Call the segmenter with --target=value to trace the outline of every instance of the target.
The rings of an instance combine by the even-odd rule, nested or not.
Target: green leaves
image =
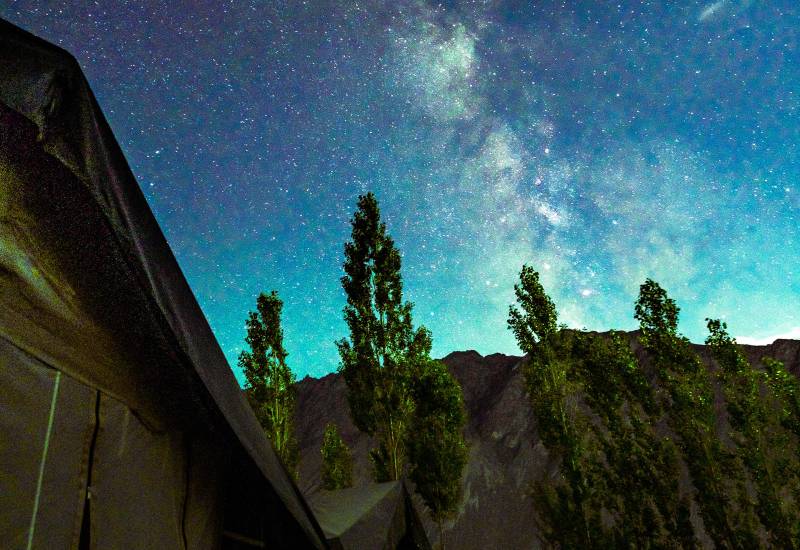
[[[351,221],[351,241],[345,244],[344,276],[341,281],[348,300],[343,312],[351,337],[338,342],[341,363],[339,368],[347,384],[347,395],[353,421],[360,430],[378,438],[378,448],[370,452],[376,480],[399,479],[404,470],[409,427],[416,407],[420,406],[412,392],[413,377],[426,371],[430,362],[431,334],[425,327],[412,328],[412,303],[403,301],[400,253],[381,220],[377,200],[372,193],[359,197],[357,210]]]
[[[640,341],[647,354],[646,370],[638,363],[625,336],[614,332],[598,334],[555,327],[557,314],[533,269],[525,265],[515,288],[518,304],[510,307],[508,324],[528,358],[523,370],[540,437],[560,471],[555,477],[542,476],[532,491],[539,529],[546,544],[562,547],[601,548],[663,548],[700,546],[696,531],[698,521],[717,548],[800,547],[798,436],[800,429],[800,383],[778,362],[764,358],[764,373],[751,366],[721,321],[708,319],[709,336],[706,343],[720,367],[714,379],[687,339],[678,333],[678,306],[656,282],[648,279],[641,287],[634,314],[640,323]],[[725,399],[725,415],[718,415],[715,398],[720,393]],[[683,470],[688,471],[691,490],[687,491],[681,479]],[[696,519],[689,513],[696,504]]]
[[[655,351],[659,350],[661,339],[673,339],[677,337],[677,328],[679,309],[674,300],[668,297],[666,291],[657,283],[651,279],[647,279],[640,287],[640,291],[635,307],[634,318],[639,321],[642,334],[640,338],[644,346],[651,348]]]
[[[778,414],[782,424],[800,438],[800,383],[797,378],[788,372],[782,362],[767,357],[763,361],[766,371],[767,383],[771,391],[772,397],[778,406]]]
[[[351,221],[353,238],[345,246],[344,276],[341,281],[348,300],[343,312],[351,337],[337,342],[341,361],[339,369],[345,379],[351,415],[358,429],[377,437],[378,446],[369,453],[376,481],[396,480],[402,476],[408,460],[411,468],[411,476],[435,519],[440,520],[454,510],[460,498],[461,476],[466,460],[466,452],[462,431],[465,420],[460,387],[441,363],[431,360],[432,334],[424,327],[412,328],[412,303],[403,301],[400,254],[380,218],[377,199],[370,193],[358,198],[358,208]]]
[[[295,376],[286,364],[287,354],[283,346],[283,332],[281,326],[281,314],[283,304],[278,295],[274,290],[269,294],[261,293],[257,299],[257,311],[249,313],[246,323],[247,335],[245,340],[251,351],[243,351],[239,357],[239,365],[246,377],[245,390],[247,398],[267,436],[272,442],[278,455],[289,472],[295,477],[298,460],[297,448],[293,428],[293,419],[295,407]]]
[[[428,359],[417,367],[411,386],[415,406],[408,444],[411,467],[410,476],[416,485],[417,492],[422,496],[436,521],[440,521],[451,515],[456,509],[461,499],[462,490],[461,479],[468,455],[462,432],[466,419],[461,388],[442,362]]]
[[[723,468],[741,469],[735,462],[731,462],[717,431],[718,420],[714,405],[714,393],[709,373],[692,349],[690,343],[676,331],[679,308],[658,283],[649,279],[641,287],[635,307],[635,317],[640,323],[640,342],[653,359],[656,373],[656,384],[665,390],[667,398],[661,401],[669,428],[677,437],[677,442],[696,489],[695,498],[699,505],[705,529],[716,545],[727,546],[731,541],[740,539],[747,534],[736,531],[738,525],[747,525],[752,512],[735,505],[731,496],[740,494],[743,488],[736,480],[737,474],[726,476]]]
[[[347,385],[347,396],[353,421],[362,432],[379,437],[379,448],[372,456],[377,480],[398,479],[402,472],[404,461],[404,442],[411,406],[408,394],[408,364],[411,344],[417,336],[411,325],[411,303],[403,303],[400,255],[380,218],[380,212],[375,195],[369,194],[359,197],[357,210],[351,221],[353,239],[345,245],[345,260],[342,284],[347,296],[344,317],[350,332],[350,338],[337,341],[341,362],[339,368]]]
[[[323,488],[327,490],[336,490],[351,487],[353,483],[353,462],[350,450],[341,437],[335,424],[329,422],[325,429],[321,448],[322,462],[321,480]]]
[[[520,276],[520,282],[514,286],[516,298],[521,310],[514,306],[509,306],[508,326],[514,334],[522,350],[527,353],[531,353],[540,341],[546,339],[556,332],[557,315],[555,305],[545,292],[539,281],[539,274],[528,266],[524,264]]]

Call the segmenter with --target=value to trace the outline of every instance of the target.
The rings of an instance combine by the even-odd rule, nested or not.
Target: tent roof
[[[0,107],[20,115],[35,125],[42,150],[59,164],[59,169],[79,183],[72,187],[64,184],[64,202],[79,203],[82,211],[91,212],[102,222],[96,234],[84,234],[85,246],[102,248],[103,257],[94,258],[92,267],[115,266],[114,280],[90,288],[99,297],[91,298],[84,289],[84,301],[114,301],[117,296],[135,296],[114,314],[123,317],[120,322],[147,342],[152,337],[159,354],[151,365],[142,361],[102,366],[105,357],[89,348],[103,349],[106,336],[82,346],[36,323],[36,317],[48,314],[65,316],[63,304],[72,299],[55,278],[40,277],[34,268],[25,273],[26,252],[21,240],[4,242],[0,234],[0,265],[3,253],[9,254],[33,293],[47,311],[29,315],[28,319],[0,316],[0,331],[22,349],[34,349],[40,357],[49,358],[51,364],[92,386],[114,395],[147,420],[149,407],[148,393],[190,394],[177,400],[196,409],[185,414],[220,419],[224,429],[229,428],[315,546],[324,547],[322,532],[299,491],[288,476],[245,399],[234,376],[101,111],[76,60],[70,54],[0,19]],[[90,331],[93,317],[74,320],[75,338]],[[116,351],[122,348],[120,332],[107,337]],[[3,188],[0,180],[0,219],[3,214]],[[43,348],[29,333],[38,331]],[[152,353],[148,351],[129,350],[128,355]],[[80,246],[80,234],[69,244]],[[65,258],[74,250],[60,252]],[[76,349],[58,349],[59,345]]]
[[[368,550],[373,549],[396,548],[406,535],[417,547],[428,548],[429,545],[414,508],[408,491],[402,481],[390,481],[334,491],[321,491],[308,498],[311,506],[329,542],[333,548]]]

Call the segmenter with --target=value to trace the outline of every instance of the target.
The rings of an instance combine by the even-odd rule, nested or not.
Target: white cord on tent
[[[51,403],[47,428],[39,472],[33,510],[29,531],[27,545],[27,550],[31,550],[33,541],[36,520],[40,499],[46,460],[52,429],[61,375],[61,371],[56,371],[56,374]]]

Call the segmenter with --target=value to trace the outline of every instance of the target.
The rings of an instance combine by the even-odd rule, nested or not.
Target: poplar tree
[[[246,322],[247,335],[245,340],[251,350],[241,352],[238,362],[246,377],[245,390],[247,398],[267,436],[271,441],[279,457],[291,475],[297,477],[298,454],[293,425],[296,397],[294,384],[295,376],[286,363],[287,354],[283,346],[283,331],[281,327],[281,315],[283,304],[278,295],[274,289],[270,294],[262,293],[257,298],[256,311],[251,311]]]
[[[766,370],[766,377],[771,396],[778,406],[778,417],[785,428],[800,438],[800,381],[786,369],[784,363],[766,356],[762,361]]]
[[[764,356],[762,363],[765,369],[764,376],[767,388],[767,401],[771,422],[780,426],[783,430],[768,430],[768,434],[771,439],[771,458],[774,462],[775,468],[774,472],[777,483],[783,483],[778,499],[777,509],[769,510],[777,516],[785,515],[790,523],[787,529],[791,543],[786,548],[800,549],[800,383],[797,377],[788,371],[783,362]]]
[[[635,317],[640,323],[641,334],[640,341],[653,359],[659,388],[664,389],[660,399],[669,426],[678,437],[678,442],[696,490],[696,498],[706,531],[717,547],[758,547],[758,542],[753,512],[741,492],[741,464],[722,446],[717,429],[717,416],[714,405],[714,391],[708,370],[691,348],[691,343],[677,331],[679,308],[660,285],[648,278],[641,286],[635,309]]]
[[[800,544],[800,516],[796,505],[787,498],[793,493],[797,495],[799,489],[797,443],[781,423],[781,411],[786,410],[786,403],[769,383],[775,367],[763,373],[754,368],[746,359],[734,338],[729,335],[726,323],[713,319],[706,319],[709,332],[706,342],[719,366],[730,427],[729,437],[736,446],[735,453],[748,470],[750,481],[755,486],[756,500],[755,512],[768,533],[768,540],[776,548],[798,548]]]
[[[609,522],[599,522],[602,535],[592,541],[595,546],[623,548],[669,547],[678,541],[682,547],[691,547],[693,536],[690,523],[688,502],[680,497],[680,467],[675,446],[669,438],[658,437],[654,428],[654,418],[657,413],[653,392],[624,334],[612,331],[605,335],[574,331],[569,351],[574,377],[581,388],[580,397],[596,416],[596,420],[586,422],[585,435],[586,442],[585,476],[592,507],[602,507]]]
[[[348,403],[354,424],[362,431],[377,438],[378,447],[370,452],[376,481],[399,480],[408,465],[419,492],[440,528],[444,519],[454,512],[461,497],[461,479],[466,460],[466,447],[462,431],[465,421],[461,388],[443,364],[430,358],[432,343],[431,334],[423,325],[414,330],[411,317],[412,303],[403,300],[400,254],[381,219],[377,201],[372,192],[359,197],[356,212],[351,221],[353,239],[345,244],[344,276],[341,280],[347,297],[344,315],[351,337],[337,342],[341,360],[339,370],[346,382]]]
[[[345,244],[344,276],[340,279],[348,300],[343,313],[351,336],[337,342],[341,361],[339,367],[347,386],[347,397],[352,419],[359,430],[377,438],[378,447],[370,452],[376,481],[396,480],[401,478],[406,460],[406,437],[413,408],[410,386],[411,364],[430,351],[430,335],[424,327],[414,330],[412,326],[412,303],[403,300],[400,254],[380,217],[377,200],[371,192],[359,197],[356,212],[351,221],[353,239]]]
[[[359,197],[356,212],[351,221],[353,239],[345,244],[344,275],[341,280],[347,297],[344,315],[351,337],[337,342],[341,360],[339,367],[347,386],[347,396],[352,419],[359,430],[376,437],[379,446],[370,452],[375,481],[400,480],[408,464],[418,491],[442,531],[442,521],[455,511],[461,497],[461,480],[466,460],[466,447],[462,433],[465,420],[461,388],[442,363],[431,359],[432,335],[423,325],[414,330],[411,317],[412,303],[403,300],[400,254],[381,219],[377,201],[372,192]]]
[[[601,334],[570,330],[557,325],[557,312],[533,269],[524,265],[515,292],[518,304],[509,308],[508,326],[527,355],[523,370],[542,443],[559,466],[559,476],[545,476],[532,487],[538,527],[544,544],[564,548],[691,548],[703,545],[695,533],[697,520],[717,548],[800,548],[800,480],[797,448],[800,429],[800,382],[779,362],[765,357],[763,372],[750,365],[723,322],[708,319],[709,336],[706,342],[720,369],[714,377],[678,329],[679,308],[658,283],[649,279],[641,285],[634,316],[640,323],[639,341],[647,352],[646,370],[640,366],[626,337],[613,331]],[[694,491],[683,489],[681,461],[685,464]],[[717,415],[717,394],[723,395],[726,415]]]
[[[614,332],[604,335],[572,330],[557,325],[557,309],[540,283],[538,273],[528,266],[523,266],[515,292],[518,304],[509,308],[508,326],[514,333],[520,347],[527,355],[523,370],[541,441],[559,464],[560,477],[546,476],[534,484],[533,493],[538,528],[544,543],[563,548],[659,548],[693,544],[688,502],[679,495],[679,465],[676,448],[668,438],[659,437],[653,428],[654,416],[658,410],[653,392],[626,339]]]
[[[509,306],[508,326],[514,334],[520,347],[528,356],[523,372],[542,443],[561,460],[561,479],[553,483],[541,483],[535,488],[536,502],[539,509],[540,521],[539,527],[548,542],[562,546],[590,547],[596,532],[591,508],[587,506],[588,488],[581,462],[585,449],[581,431],[584,425],[574,399],[577,388],[569,376],[569,361],[564,359],[560,350],[564,335],[558,332],[556,307],[539,281],[539,274],[531,266],[523,265],[519,283],[514,286],[518,306]]]
[[[327,490],[336,490],[351,487],[353,483],[353,462],[350,450],[341,437],[335,424],[329,423],[325,429],[321,450],[322,458],[322,465],[321,478],[323,488]]]
[[[453,516],[462,498],[462,474],[467,462],[468,454],[463,435],[463,430],[466,418],[461,387],[441,361],[427,360],[416,367],[417,374],[413,377],[412,394],[416,405],[408,444],[411,467],[410,476],[439,528],[440,548],[445,549],[443,522]]]

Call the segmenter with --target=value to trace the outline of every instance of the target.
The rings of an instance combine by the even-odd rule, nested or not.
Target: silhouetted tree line
[[[638,362],[625,335],[614,331],[602,334],[571,330],[557,324],[557,309],[542,287],[537,271],[524,265],[516,289],[517,306],[510,306],[508,324],[528,358],[524,368],[526,385],[536,417],[539,436],[558,468],[554,475],[544,471],[530,491],[543,544],[559,548],[695,548],[710,540],[716,548],[798,548],[800,544],[800,465],[798,461],[800,412],[800,384],[780,362],[766,357],[760,369],[749,363],[721,320],[707,319],[709,334],[706,342],[719,368],[709,371],[677,328],[679,307],[654,280],[641,285],[634,313],[640,324],[639,342],[647,352],[647,361]]]
[[[339,370],[346,383],[350,415],[358,430],[376,438],[378,446],[370,452],[374,478],[378,483],[410,477],[439,527],[441,548],[443,544],[443,522],[454,513],[461,498],[461,478],[467,459],[467,450],[463,434],[466,417],[461,388],[442,362],[430,358],[432,335],[423,325],[414,329],[412,317],[413,304],[403,300],[400,253],[380,217],[380,210],[375,195],[370,193],[359,197],[356,211],[351,221],[351,240],[345,244],[344,276],[340,279],[348,300],[343,312],[351,336],[336,342],[341,360]],[[246,377],[245,394],[287,470],[296,478],[298,457],[292,422],[295,406],[295,377],[287,366],[280,320],[282,302],[274,292],[258,296],[256,312],[251,312],[246,323],[248,351],[241,352],[239,363]],[[330,491],[352,486],[352,456],[335,425],[329,423],[324,433],[322,447],[322,486]]]
[[[693,548],[711,543],[718,548],[800,548],[800,382],[778,361],[766,357],[760,366],[751,366],[721,320],[707,319],[707,345],[717,363],[714,370],[707,368],[678,329],[679,306],[655,280],[642,283],[633,313],[640,326],[638,337],[647,359],[638,362],[627,335],[614,331],[602,334],[573,330],[558,324],[557,310],[532,267],[523,266],[515,291],[517,304],[509,307],[508,325],[526,356],[524,378],[537,423],[538,436],[549,452],[555,470],[541,472],[530,493],[540,536],[544,545],[559,548]],[[424,326],[413,327],[413,304],[403,300],[400,253],[381,219],[377,199],[370,193],[359,198],[345,252],[343,287],[348,300],[343,312],[350,336],[337,342],[351,418],[358,429],[376,439],[377,447],[370,452],[375,482],[411,478],[438,525],[443,546],[443,522],[454,514],[462,497],[461,481],[468,454],[462,431],[466,421],[461,388],[442,362],[430,358],[432,336]],[[294,376],[287,365],[280,319],[282,304],[275,292],[259,295],[256,312],[250,312],[246,325],[249,349],[238,360],[245,374],[247,397],[287,469],[295,477],[298,458],[293,426],[295,399]],[[327,425],[321,446],[323,488],[333,490],[352,486],[352,454],[334,424]]]

